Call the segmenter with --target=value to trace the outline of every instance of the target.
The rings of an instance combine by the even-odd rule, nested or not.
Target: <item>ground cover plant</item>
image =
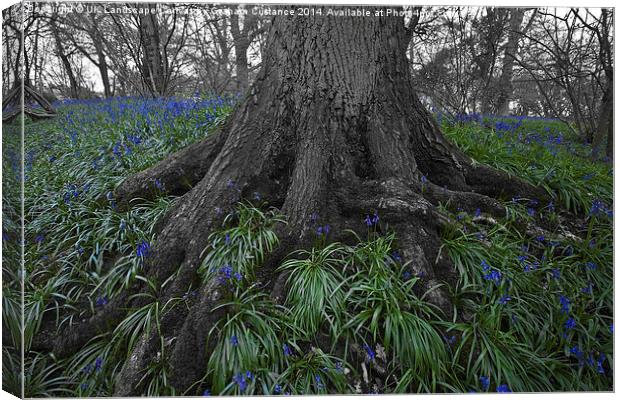
[[[156,227],[177,202],[160,178],[147,182],[153,195],[128,207],[118,202],[113,190],[126,178],[153,165],[171,153],[209,136],[228,117],[237,99],[197,96],[187,99],[158,99],[124,98],[56,103],[57,118],[47,121],[26,121],[24,173],[25,319],[24,336],[26,396],[110,396],[117,393],[118,380],[129,356],[140,349],[151,349],[156,355],[138,370],[140,395],[184,395],[552,391],[612,390],[613,364],[613,168],[606,160],[591,160],[588,149],[559,120],[477,115],[435,116],[446,136],[476,162],[510,173],[545,189],[549,200],[517,196],[499,200],[508,212],[502,217],[446,201],[439,208],[441,256],[451,259],[455,273],[436,281],[449,292],[451,313],[431,301],[423,272],[403,261],[401,239],[373,208],[352,216],[366,231],[336,227],[320,215],[312,215],[313,245],[284,255],[277,268],[281,272],[283,293],[272,293],[262,279],[260,266],[276,251],[288,219],[257,190],[248,200],[234,202],[200,254],[199,281],[176,279],[184,273],[180,268],[167,277],[146,272],[154,252]],[[18,270],[20,246],[19,122],[3,127],[3,386],[18,393],[20,288]],[[207,335],[212,349],[197,380],[181,393],[170,382],[172,346],[178,338],[161,327],[208,296],[213,289],[222,295],[210,312],[217,321]],[[79,325],[94,330],[87,341],[65,334]],[[117,325],[96,317],[104,311],[119,314]],[[185,283],[181,295],[162,300],[161,293],[178,292],[179,281]],[[139,285],[144,289],[128,296],[126,289]],[[422,190],[431,190],[426,181],[421,177]],[[235,182],[230,182],[230,192],[237,192]]]

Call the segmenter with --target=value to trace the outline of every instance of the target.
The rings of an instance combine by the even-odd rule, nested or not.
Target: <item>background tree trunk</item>
[[[498,84],[499,94],[497,98],[496,111],[496,115],[506,115],[509,110],[509,102],[513,92],[512,80],[516,54],[518,50],[518,44],[521,36],[520,27],[525,13],[525,9],[519,8],[515,8],[510,11],[510,26],[508,36],[508,41],[505,46],[502,69]]]
[[[267,290],[282,291],[275,269],[291,250],[309,246],[317,223],[332,225],[333,240],[346,240],[344,228],[364,232],[363,215],[377,211],[383,222],[396,232],[400,247],[413,272],[423,275],[422,287],[434,287],[438,278],[455,279],[448,259],[439,255],[439,217],[433,205],[449,201],[473,212],[477,207],[494,214],[503,214],[503,208],[487,195],[503,196],[526,195],[545,199],[544,191],[531,187],[520,180],[481,166],[476,166],[443,137],[435,121],[416,97],[406,56],[408,36],[403,19],[375,17],[371,18],[309,16],[273,18],[261,71],[245,97],[222,128],[207,140],[141,173],[139,179],[128,178],[115,192],[119,204],[126,204],[130,197],[150,197],[147,181],[166,174],[177,174],[166,189],[184,195],[158,224],[155,251],[144,271],[159,283],[176,273],[171,289],[161,294],[163,300],[186,292],[190,284],[199,282],[196,271],[209,234],[240,199],[251,199],[255,192],[285,215],[289,224],[278,232],[282,242],[261,267],[258,280]],[[163,317],[163,336],[177,338],[170,350],[170,383],[181,394],[204,375],[210,346],[206,336],[223,311],[214,314],[211,310],[221,297],[216,279],[202,286],[197,301],[186,314],[178,310]],[[149,332],[140,340],[124,366],[116,388],[117,397],[141,393],[139,384],[143,371],[157,351],[155,333]],[[450,314],[448,297],[437,288],[428,299]]]

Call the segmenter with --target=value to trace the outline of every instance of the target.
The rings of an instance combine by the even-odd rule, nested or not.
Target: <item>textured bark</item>
[[[422,282],[428,289],[440,279],[450,280],[453,269],[447,259],[438,255],[440,243],[438,228],[441,221],[433,205],[448,198],[461,199],[473,210],[478,204],[494,213],[503,213],[501,205],[484,195],[471,192],[474,187],[481,192],[504,195],[514,192],[513,185],[524,195],[540,192],[525,183],[492,170],[473,166],[470,160],[444,138],[433,118],[417,99],[410,77],[406,53],[408,37],[403,21],[397,18],[307,17],[275,17],[272,23],[260,73],[221,131],[212,138],[186,149],[147,171],[129,179],[118,188],[117,194],[126,203],[137,193],[144,194],[154,176],[164,177],[169,185],[186,179],[189,184],[175,186],[180,192],[193,185],[160,222],[154,252],[144,269],[148,276],[161,282],[177,272],[173,285],[161,297],[180,295],[198,281],[196,271],[209,234],[240,199],[249,198],[256,192],[286,216],[288,225],[278,232],[282,242],[258,271],[258,279],[277,294],[281,292],[281,280],[273,271],[293,248],[307,246],[314,231],[312,213],[318,213],[321,221],[330,224],[337,240],[345,228],[364,231],[363,215],[376,210],[396,233],[404,256],[413,270],[424,276]],[[212,309],[221,297],[217,281],[201,286],[198,300],[186,314],[175,311],[162,323],[163,335],[168,338],[177,337],[170,351],[170,383],[181,394],[204,375],[209,353],[208,333],[223,311],[213,314]],[[125,364],[116,387],[117,396],[141,394],[141,370],[155,354],[153,333],[147,332]],[[447,313],[451,312],[448,297],[437,289],[430,299]],[[481,177],[489,178],[488,186],[475,180]]]
[[[508,40],[505,46],[504,51],[502,70],[499,80],[499,93],[497,98],[496,111],[497,115],[506,115],[509,110],[509,102],[512,96],[513,92],[512,78],[519,42],[521,35],[520,27],[525,13],[525,9],[520,8],[516,8],[510,10],[510,26],[508,36]]]
[[[146,14],[141,14],[139,18],[140,24],[140,38],[142,50],[142,78],[145,86],[153,96],[162,96],[166,95],[168,87],[168,79],[165,69],[165,63],[161,51],[159,24],[156,13],[148,13]],[[155,8],[155,4],[146,6],[151,11]]]

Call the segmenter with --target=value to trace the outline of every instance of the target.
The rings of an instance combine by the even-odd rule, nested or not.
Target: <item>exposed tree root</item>
[[[226,129],[222,129],[212,134],[205,139],[192,144],[168,157],[154,166],[129,177],[122,182],[114,191],[114,196],[120,209],[127,209],[129,201],[137,199],[151,200],[163,193],[179,196],[185,194],[203,178],[224,144],[226,137]]]

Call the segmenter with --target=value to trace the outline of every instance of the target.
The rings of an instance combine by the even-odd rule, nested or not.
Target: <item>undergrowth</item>
[[[442,251],[452,259],[460,280],[450,291],[455,311],[452,319],[443,318],[417,290],[419,279],[398,254],[398,237],[383,231],[377,221],[364,238],[350,232],[352,244],[330,242],[329,228],[317,232],[316,246],[290,254],[278,269],[287,274],[285,303],[279,305],[256,282],[256,273],[267,254],[279,243],[274,228],[286,220],[264,204],[242,203],[209,238],[198,272],[204,282],[214,281],[226,295],[213,311],[227,311],[208,334],[213,346],[204,376],[184,394],[234,394],[387,393],[498,391],[585,391],[612,390],[613,340],[613,205],[612,168],[606,163],[587,159],[587,146],[578,143],[557,120],[473,116],[455,121],[440,120],[444,133],[475,160],[519,176],[546,189],[554,200],[548,204],[525,198],[502,199],[509,211],[507,217],[498,220],[479,212],[441,210],[451,222],[442,230]],[[143,269],[154,245],[153,223],[174,203],[155,179],[152,185],[163,193],[156,199],[119,212],[111,192],[122,179],[157,162],[170,153],[206,135],[228,115],[235,99],[118,99],[58,105],[59,117],[52,121],[26,122],[24,173],[25,270],[24,329],[26,396],[111,396],[121,367],[143,333],[159,330],[162,314],[177,307],[188,307],[199,292],[189,286],[185,295],[160,304],[158,295],[173,278],[160,283],[147,280]],[[20,303],[20,157],[18,124],[3,130],[3,329],[3,388],[19,393]],[[128,309],[124,321],[95,337],[67,360],[39,351],[41,341],[101,309],[137,280],[149,289],[139,294],[141,307]],[[161,336],[157,356],[144,372],[144,395],[178,395],[168,383],[170,338]]]

